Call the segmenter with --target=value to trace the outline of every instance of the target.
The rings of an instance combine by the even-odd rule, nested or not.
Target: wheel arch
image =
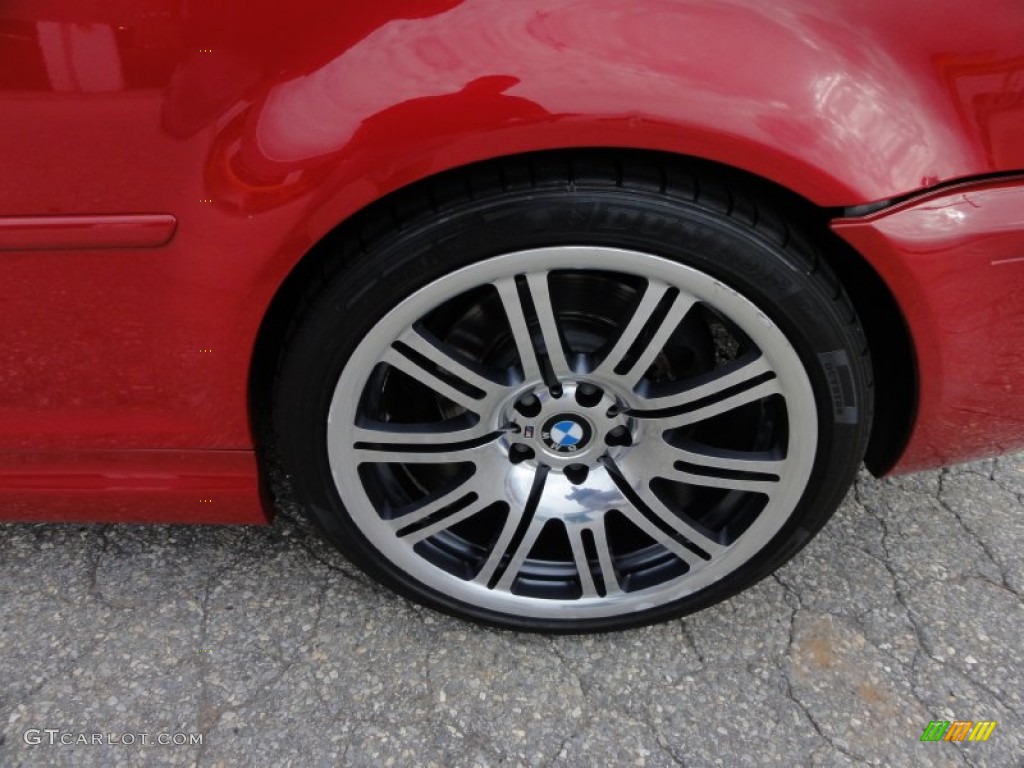
[[[809,237],[848,293],[864,327],[874,367],[876,406],[865,463],[875,475],[885,474],[896,463],[908,441],[916,410],[917,384],[914,346],[896,298],[868,261],[831,231],[828,224],[841,210],[820,206],[773,182],[743,170],[702,159],[652,151],[595,148],[551,151],[501,157],[441,172],[384,195],[334,226],[302,256],[280,284],[264,315],[254,345],[249,378],[249,411],[252,430],[263,467],[276,464],[270,427],[273,386],[294,320],[302,314],[309,284],[339,259],[348,260],[401,214],[419,214],[447,184],[473,187],[474,179],[490,180],[506,166],[552,162],[585,162],[589,158],[634,158],[661,170],[663,184],[666,170],[697,171],[702,177],[742,184],[760,199],[769,199],[804,236]],[[706,183],[702,195],[710,192],[726,213],[733,205],[726,187],[708,191]]]

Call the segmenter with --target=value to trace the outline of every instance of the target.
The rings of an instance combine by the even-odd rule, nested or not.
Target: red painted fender
[[[254,343],[263,317],[282,282],[312,245],[352,214],[390,192],[451,167],[521,152],[581,146],[647,149],[698,156],[757,173],[823,206],[848,206],[886,199],[953,179],[1024,167],[1024,6],[1016,0],[986,0],[984,12],[967,13],[953,0],[922,2],[786,0],[771,4],[749,0],[382,0],[361,4],[313,0],[298,7],[267,1],[206,2],[171,0],[7,0],[0,11],[0,255],[0,451],[53,451],[55,467],[71,453],[133,451],[141,474],[148,466],[142,449],[252,450],[247,387]],[[149,248],[152,217],[174,217],[174,237],[165,245]],[[71,239],[45,228],[81,215],[98,226]],[[903,311],[922,285],[893,284]],[[25,221],[31,219],[33,243],[49,250],[25,250]],[[50,472],[35,458],[32,472]]]

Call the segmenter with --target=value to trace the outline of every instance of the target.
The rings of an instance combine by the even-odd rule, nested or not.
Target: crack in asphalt
[[[112,610],[118,611],[131,608],[132,604],[120,605],[114,604],[108,600],[99,583],[99,571],[102,563],[109,551],[110,546],[109,529],[104,526],[98,529],[100,544],[100,549],[91,560],[91,567],[88,573],[88,584],[89,592],[103,605]]]
[[[785,660],[780,669],[785,685],[783,691],[785,695],[800,711],[823,742],[842,754],[855,760],[859,758],[837,743],[825,730],[811,712],[811,708],[796,695],[793,685],[789,667],[792,663],[792,651],[795,635],[795,625],[796,617],[802,608],[792,610],[788,633],[788,642],[785,654]]]
[[[918,624],[913,610],[910,606],[906,593],[906,586],[901,577],[892,564],[893,555],[889,547],[889,538],[891,534],[885,517],[877,513],[869,504],[862,502],[860,494],[860,478],[855,484],[854,489],[858,503],[865,512],[875,518],[881,529],[881,539],[880,543],[885,557],[879,561],[888,573],[893,583],[894,595],[897,601],[902,608],[913,633],[919,648],[932,656],[926,645],[921,628]]]
[[[895,597],[902,608],[913,632],[918,648],[911,662],[908,681],[915,700],[927,711],[932,711],[932,707],[928,705],[926,695],[918,688],[919,680],[918,658],[922,655],[937,663],[943,663],[925,638],[914,611],[911,607],[906,592],[906,585],[892,564],[893,555],[889,547],[890,530],[885,517],[874,510],[872,506],[862,501],[860,494],[860,478],[855,484],[854,489],[858,503],[865,512],[873,517],[879,522],[882,532],[881,544],[886,557],[880,560],[892,580]],[[898,658],[879,648],[884,653],[902,667],[906,667]],[[927,498],[934,498],[928,494]],[[955,674],[956,670],[949,670]]]
[[[960,682],[984,692],[1009,711],[1020,714],[1019,710],[1006,702],[1001,694],[979,680],[967,676],[955,667],[944,665],[944,657],[940,656],[926,639],[905,592],[906,585],[892,564],[893,556],[887,542],[891,534],[885,517],[877,512],[871,505],[862,500],[859,477],[854,487],[858,504],[882,526],[882,544],[885,557],[880,561],[892,578],[896,597],[903,609],[914,633],[921,654],[938,664],[943,664],[946,672],[958,678]],[[980,547],[1001,573],[1003,579],[1002,583],[996,584],[981,574],[958,575],[947,579],[934,579],[934,581],[953,581],[971,578],[982,580],[1009,591],[1019,600],[1021,596],[1006,583],[1005,570],[978,535],[965,524],[960,514],[941,497],[949,470],[945,468],[938,473],[937,489],[934,494],[921,494],[935,501],[958,521],[960,525]],[[915,654],[911,667],[910,686],[915,698],[920,703],[926,706],[926,698],[918,688],[918,679],[921,673],[918,667],[918,654]],[[961,745],[956,745],[961,755],[969,761]],[[931,707],[925,706],[926,711],[931,711]]]
[[[658,747],[674,764],[686,768],[685,762],[670,746],[659,731],[655,723],[626,711],[622,707],[616,706],[614,711],[617,718],[621,721],[640,725],[650,733]],[[584,702],[596,702],[593,688],[589,682],[584,682],[584,676],[576,670],[573,662],[565,656],[559,647],[557,637],[549,637],[547,639],[558,662],[574,680]],[[548,765],[554,765],[570,743],[582,733],[581,722],[576,726],[576,732],[564,740]],[[580,720],[591,726],[598,725],[592,718],[585,715]]]
[[[1002,586],[1020,601],[1024,602],[1021,596],[1009,582],[1006,568],[988,544],[964,519],[961,513],[957,510],[942,497],[946,494],[946,482],[949,475],[949,469],[943,469],[938,475],[938,491],[935,498],[941,506],[955,518],[959,525],[978,545],[992,564],[996,567],[1000,574]]]
[[[684,638],[693,651],[697,659],[701,666],[705,665],[706,661],[697,644],[696,639],[693,634],[692,630],[686,618],[679,620],[682,630]]]
[[[296,523],[295,518],[287,518],[287,524],[294,525],[301,534],[297,536],[292,536],[290,531],[280,529],[276,521],[271,533],[280,540],[301,550],[312,559],[332,572],[336,573],[348,580],[365,587],[372,587],[376,585],[360,573],[345,568],[328,560],[314,550],[315,542],[320,544],[320,536],[319,532],[309,527]]]
[[[199,732],[207,733],[215,729],[226,714],[242,711],[266,700],[270,693],[277,685],[292,669],[305,663],[305,660],[286,658],[278,647],[276,663],[278,667],[277,671],[268,678],[257,684],[254,690],[249,696],[235,704],[209,707],[207,703],[208,682],[205,673],[201,675],[200,699],[197,716]],[[328,579],[325,574],[324,582],[318,592],[317,609],[308,637],[316,637],[323,615],[324,598],[329,587]],[[211,574],[204,598],[200,647],[204,646],[206,636],[208,603],[214,579],[231,568],[226,568]],[[205,740],[199,747],[193,765],[198,768],[202,762],[207,744]],[[201,670],[208,670],[208,661],[200,654],[199,665]]]
[[[6,717],[10,723],[16,709],[33,701],[36,695],[54,679],[71,671],[80,659],[87,656],[106,642],[113,630],[107,629],[98,636],[94,634],[91,643],[79,648],[77,653],[55,669],[47,667],[51,673],[43,676],[40,681],[28,689],[16,700],[11,701],[8,706],[0,707],[0,716]],[[97,571],[102,554],[107,550],[106,529],[99,529],[100,551],[97,555],[89,557],[89,565],[86,571],[87,594],[91,595],[97,602],[113,611],[119,611],[123,609],[112,606],[105,601],[97,585]]]
[[[204,654],[200,653],[197,662],[200,687],[196,714],[197,730],[202,733],[212,729],[219,720],[219,714],[209,722],[207,709],[208,693],[208,682],[207,678],[208,662]],[[204,585],[203,596],[199,603],[201,612],[199,629],[198,648],[205,649],[208,633],[208,607],[210,596],[213,590],[213,578],[211,573]],[[199,744],[194,758],[193,765],[198,768],[205,753],[206,744]]]
[[[798,613],[804,609],[802,599],[796,589],[783,581],[777,570],[771,577],[783,588],[785,595],[795,601],[795,605],[787,603],[790,607],[789,618],[787,625],[787,641],[784,656],[784,661],[779,668],[785,684],[783,691],[785,695],[799,710],[822,741],[837,751],[853,759],[859,759],[836,743],[811,713],[810,707],[797,696],[794,689],[790,669],[792,662],[792,653],[795,640],[795,626]]]

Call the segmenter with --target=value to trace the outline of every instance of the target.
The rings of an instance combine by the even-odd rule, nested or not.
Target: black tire
[[[502,627],[559,632],[613,631],[677,617],[727,598],[760,580],[793,556],[825,523],[847,491],[864,453],[872,417],[871,367],[865,339],[850,301],[808,238],[778,213],[747,180],[682,162],[659,167],[623,154],[586,153],[518,159],[449,174],[400,194],[342,229],[337,257],[308,293],[288,335],[274,394],[274,429],[280,458],[297,494],[320,529],[360,568],[401,595],[447,613]],[[698,572],[703,563],[667,565],[653,554],[626,577],[621,575],[632,549],[605,572],[595,563],[589,588],[577,566],[580,595],[608,601],[614,580],[643,585],[648,573],[676,574],[654,605],[629,606],[627,595],[611,614],[532,615],[517,609],[550,593],[571,609],[571,580],[561,575],[537,587],[529,573],[513,574],[505,602],[467,601],[454,580],[452,593],[410,573],[403,558],[385,556],[371,540],[374,520],[387,517],[383,500],[375,513],[346,510],[333,474],[326,423],[343,373],[357,352],[363,360],[374,328],[408,306],[414,293],[464,268],[483,265],[502,255],[563,246],[585,246],[651,255],[688,267],[724,285],[754,305],[792,345],[813,394],[813,409],[795,401],[797,388],[786,392],[783,409],[771,397],[716,418],[735,418],[736,444],[795,455],[789,435],[799,408],[816,415],[816,444],[805,479],[785,512],[773,511],[781,522],[742,562],[695,589],[686,588],[686,574]],[[699,520],[727,519],[720,530],[701,521],[699,530],[724,543],[744,524],[754,529],[759,514],[744,491],[698,489],[686,497],[672,485],[673,498],[704,499]],[[767,355],[725,311],[711,305],[693,331],[674,330],[695,347],[705,344],[720,316],[738,350],[752,345]],[[473,531],[465,542],[446,529],[437,535],[454,537],[435,546],[452,556],[454,574],[478,547]],[[386,479],[366,479],[358,499],[421,491],[373,490],[384,483],[404,484],[388,466]],[[399,376],[386,367],[385,373],[358,372],[381,388],[393,388],[379,397],[399,398]],[[538,466],[550,460],[553,472],[564,472],[556,453],[535,458]],[[659,388],[652,366],[637,387]],[[585,342],[565,340],[566,356],[587,357],[575,350]],[[600,288],[610,294],[615,273],[601,274]],[[432,549],[425,557],[439,569],[448,561]],[[564,335],[573,321],[566,310],[558,315]],[[664,436],[662,422],[651,416],[653,434]],[[544,281],[576,279],[572,270]],[[707,353],[691,351],[708,371]],[[631,257],[623,255],[623,274],[631,273]],[[594,546],[589,542],[585,558],[589,572]],[[602,531],[610,531],[609,513],[603,513]],[[667,341],[657,359],[671,357]],[[342,490],[352,498],[356,492],[348,482]],[[719,561],[697,546],[709,564]],[[352,405],[360,415],[372,406]],[[566,447],[547,443],[553,453]],[[743,531],[725,547],[743,540]],[[586,318],[595,325],[607,317]]]

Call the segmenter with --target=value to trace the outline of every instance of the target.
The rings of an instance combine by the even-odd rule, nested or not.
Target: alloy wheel
[[[361,340],[343,368],[331,399],[325,436],[336,493],[361,533],[393,567],[453,600],[497,613],[544,619],[600,619],[643,611],[691,595],[734,572],[767,546],[798,506],[810,478],[817,448],[817,410],[807,372],[783,331],[751,301],[701,270],[656,255],[608,247],[565,246],[507,253],[454,270],[399,302]]]

